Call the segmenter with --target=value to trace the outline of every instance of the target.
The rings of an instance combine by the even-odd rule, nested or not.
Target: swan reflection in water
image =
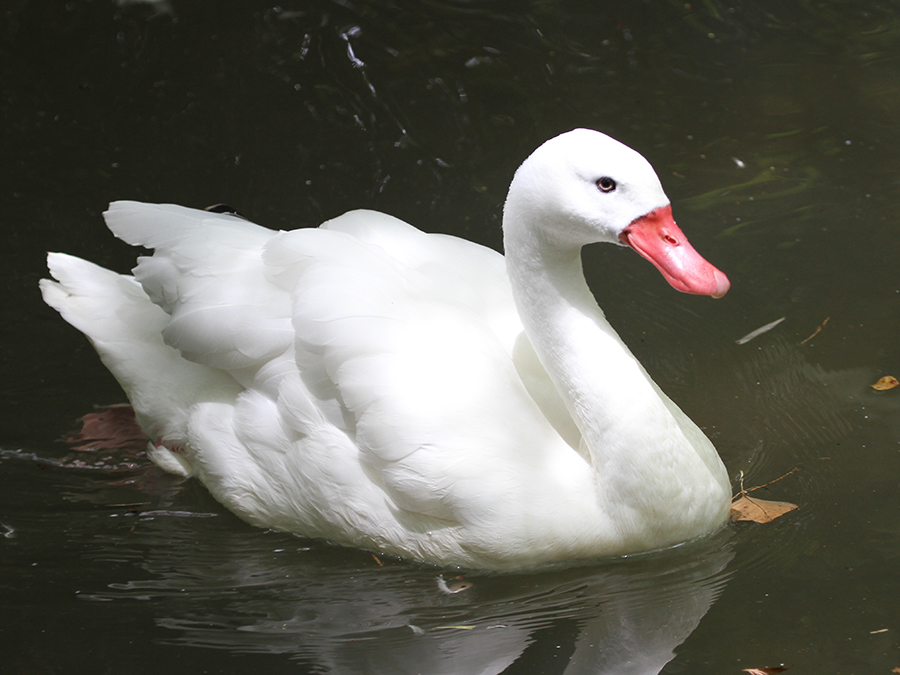
[[[165,516],[165,511],[142,516],[135,532],[149,579],[112,585],[85,598],[106,601],[137,599],[153,601],[156,625],[172,630],[168,644],[229,650],[236,653],[283,654],[333,673],[420,673],[457,675],[520,672],[656,675],[674,656],[674,650],[691,634],[723,589],[733,552],[729,532],[670,550],[570,567],[552,567],[525,572],[500,574],[462,573],[387,559],[376,562],[371,554],[312,543],[310,548],[297,546],[306,542],[285,534],[244,529],[214,532],[228,516],[204,519]],[[197,547],[198,530],[213,530],[199,534],[216,540]],[[160,536],[168,545],[158,546]]]

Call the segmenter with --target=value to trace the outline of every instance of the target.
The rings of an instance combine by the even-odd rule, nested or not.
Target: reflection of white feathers
[[[110,229],[124,241],[154,249],[127,278],[63,254],[50,254],[52,281],[42,283],[45,300],[88,336],[133,403],[139,421],[155,443],[151,455],[164,469],[199,478],[219,501],[251,523],[437,563],[500,568],[658,548],[712,531],[726,520],[730,490],[724,468],[706,437],[653,383],[604,318],[581,274],[579,249],[594,240],[618,244],[624,228],[668,203],[654,172],[640,155],[600,133],[579,130],[545,143],[517,172],[506,203],[504,228],[507,257],[459,238],[426,234],[389,216],[369,211],[353,211],[316,228],[276,233],[234,216],[172,206],[117,202],[105,214]],[[614,177],[617,190],[598,190],[597,177]]]
[[[556,567],[530,573],[471,575],[474,586],[465,593],[446,595],[436,588],[433,570],[405,564],[375,565],[360,556],[327,555],[322,549],[297,553],[272,554],[274,534],[208,528],[214,520],[193,519],[176,523],[171,519],[144,527],[144,536],[131,553],[143,561],[141,579],[96,590],[92,599],[133,603],[136,597],[155,608],[157,626],[170,629],[159,636],[164,643],[227,650],[232,653],[284,654],[310,665],[310,670],[345,675],[364,673],[391,675],[502,674],[515,662],[524,671],[545,672],[534,666],[550,655],[563,675],[656,675],[697,626],[725,585],[733,548],[726,535],[652,556],[641,556],[579,567]],[[100,540],[98,554],[114,555],[111,542]]]

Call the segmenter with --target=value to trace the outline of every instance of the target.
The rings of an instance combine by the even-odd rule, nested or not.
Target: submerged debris
[[[763,326],[749,333],[735,342],[739,345],[744,344],[752,340],[762,334],[772,329],[787,318],[783,317],[779,319]]]

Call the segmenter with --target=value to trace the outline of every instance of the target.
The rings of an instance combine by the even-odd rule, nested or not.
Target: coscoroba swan
[[[41,281],[44,300],[89,338],[126,393],[150,439],[149,456],[165,470],[200,479],[219,502],[250,523],[437,564],[502,569],[568,559],[616,555],[663,547],[714,531],[727,520],[730,492],[726,471],[709,439],[658,388],[606,321],[582,275],[580,248],[591,242],[626,244],[653,263],[677,290],[720,297],[730,287],[727,278],[695,252],[673,220],[670,204],[654,171],[641,155],[599,132],[577,129],[544,143],[517,169],[503,212],[505,256],[465,240],[423,232],[382,213],[355,210],[317,227],[277,233],[230,215],[166,205],[115,202],[104,215],[111,232],[128,243],[156,249],[126,277],[62,253],[49,254],[50,280]]]

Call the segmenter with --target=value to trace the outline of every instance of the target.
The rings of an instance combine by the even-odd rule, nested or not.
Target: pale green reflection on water
[[[898,603],[900,433],[898,392],[875,392],[867,386],[883,375],[900,373],[896,347],[900,324],[896,207],[900,168],[899,6],[892,2],[436,2],[172,3],[46,2],[9,2],[0,36],[0,167],[5,278],[0,529],[4,659],[11,672],[242,672],[249,669],[283,672],[736,673],[745,667],[792,664],[797,672],[885,673],[900,665]],[[499,208],[513,169],[543,139],[574,126],[598,127],[640,150],[656,165],[681,224],[699,250],[730,276],[734,289],[719,303],[674,294],[652,269],[618,251],[586,251],[586,272],[608,316],[663,388],[712,436],[733,476],[743,469],[750,485],[801,468],[766,495],[799,503],[802,509],[767,527],[737,526],[698,546],[626,560],[518,575],[463,575],[471,587],[457,594],[442,592],[435,571],[249,528],[230,516],[197,485],[177,483],[144,465],[112,473],[54,465],[67,451],[57,440],[97,403],[117,402],[122,395],[83,340],[40,304],[35,287],[47,249],[64,250],[125,271],[134,255],[108,235],[98,215],[110,199],[129,198],[201,206],[224,201],[273,229],[312,225],[355,206],[382,209],[430,231],[450,232],[499,248]],[[778,327],[742,346],[734,340],[784,315]]]

